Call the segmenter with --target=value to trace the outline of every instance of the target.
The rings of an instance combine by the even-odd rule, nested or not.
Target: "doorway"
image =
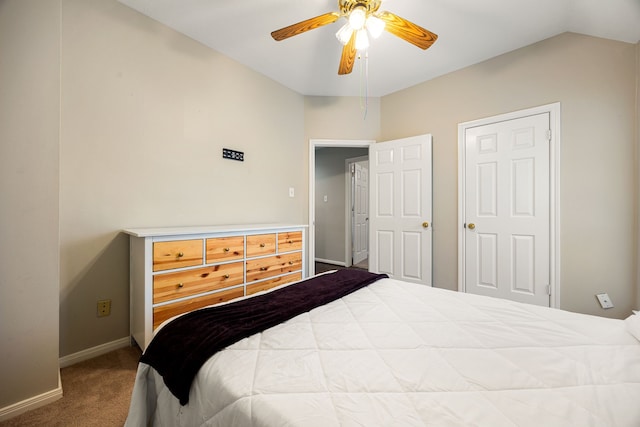
[[[539,305],[559,307],[559,234],[558,230],[559,148],[559,103],[459,124],[459,291],[491,296]]]
[[[354,156],[345,154],[351,149],[366,149],[367,154],[370,145],[376,142],[372,140],[329,140],[311,139],[309,147],[309,225],[308,248],[308,270],[310,275],[315,274],[316,244],[319,240],[323,245],[334,245],[331,253],[335,254],[341,249],[341,253],[332,259],[320,258],[343,267],[351,263],[351,234],[349,230],[350,225],[345,221],[346,213],[347,193],[342,195],[342,205],[346,206],[333,214],[340,216],[340,221],[346,223],[339,229],[335,227],[329,227],[330,232],[337,232],[335,236],[323,234],[316,237],[318,225],[322,228],[322,224],[316,224],[316,212],[319,207],[330,207],[331,202],[335,200],[330,192],[319,192],[316,186],[316,150],[328,148],[344,150],[345,155],[342,161],[337,165],[344,175],[345,166],[344,159]],[[341,185],[341,191],[347,191],[344,178]]]

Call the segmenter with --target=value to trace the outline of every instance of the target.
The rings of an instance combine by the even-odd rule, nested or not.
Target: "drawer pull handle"
[[[223,252],[229,252],[230,250],[231,249],[227,247],[227,248],[222,249],[225,251]]]
[[[295,263],[293,261],[289,261],[289,265],[293,265]]]
[[[176,286],[179,288],[183,288],[184,286],[184,284],[182,283],[180,283]]]
[[[288,240],[287,243],[292,244],[293,243],[292,240]]]
[[[224,277],[224,279],[229,279],[230,275],[228,274],[226,274],[222,277]]]
[[[184,253],[183,252],[179,252],[177,255],[179,258],[184,257]]]
[[[265,243],[260,243],[260,247],[263,248],[265,247]]]
[[[268,268],[269,267],[260,267],[260,271],[266,271]]]

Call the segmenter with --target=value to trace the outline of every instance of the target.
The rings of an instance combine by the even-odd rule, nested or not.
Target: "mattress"
[[[188,403],[182,406],[155,369],[143,363],[139,365],[126,426],[409,426],[581,426],[640,426],[640,342],[627,330],[626,322],[429,287],[383,278],[357,291],[232,344],[206,361],[191,384]]]

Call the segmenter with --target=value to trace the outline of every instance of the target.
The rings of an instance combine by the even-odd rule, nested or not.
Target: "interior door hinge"
[[[546,133],[547,140],[550,141],[551,141],[552,137],[552,132],[549,128]]]
[[[551,285],[547,285],[546,288],[547,293],[550,297],[552,294],[551,289]]]

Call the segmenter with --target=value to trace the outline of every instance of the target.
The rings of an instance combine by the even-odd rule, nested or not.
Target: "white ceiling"
[[[121,2],[304,95],[345,96],[360,96],[366,86],[368,96],[379,97],[567,31],[632,43],[640,42],[640,0],[384,0],[380,10],[388,10],[437,34],[439,38],[432,47],[424,51],[386,32],[372,44],[368,51],[368,68],[363,60],[357,61],[352,74],[344,76],[336,75],[342,48],[334,35],[345,19],[277,43],[269,36],[272,31],[315,16],[338,10],[338,0],[118,0]],[[368,69],[368,78],[362,77]]]

